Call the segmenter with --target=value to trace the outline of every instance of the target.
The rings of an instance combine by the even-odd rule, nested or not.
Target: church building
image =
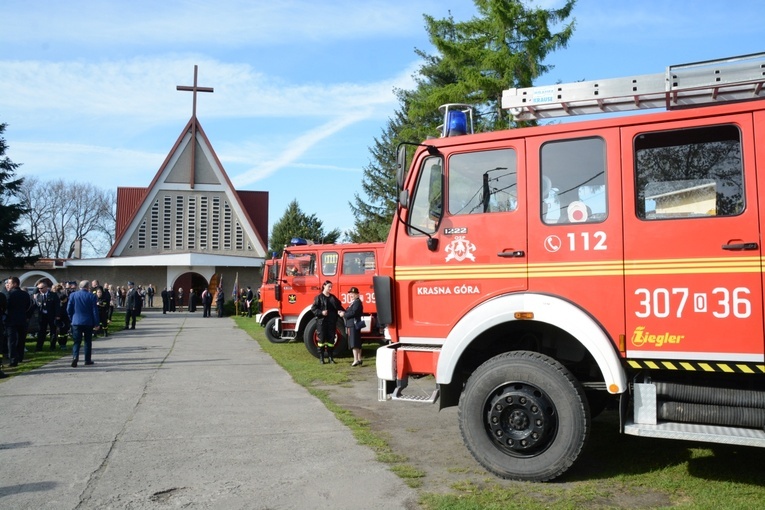
[[[151,283],[157,290],[157,296],[165,288],[177,291],[182,287],[187,297],[190,288],[200,294],[203,289],[222,284],[227,299],[231,299],[233,287],[258,286],[262,267],[267,253],[268,211],[268,192],[235,190],[196,116],[197,92],[213,92],[212,88],[197,86],[197,66],[194,67],[194,86],[177,86],[178,90],[193,92],[193,109],[191,117],[148,187],[118,187],[115,242],[104,259],[42,259],[34,267],[16,271],[22,282],[22,286],[30,286],[47,277],[51,282],[93,280],[124,286],[128,280],[144,287]]]

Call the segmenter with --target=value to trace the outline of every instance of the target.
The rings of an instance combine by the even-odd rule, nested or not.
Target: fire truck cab
[[[262,287],[266,287],[266,292],[261,291],[261,296],[274,296],[263,298],[263,313],[256,318],[266,330],[266,336],[271,342],[280,343],[295,340],[303,340],[309,352],[318,358],[319,354],[317,346],[316,321],[310,309],[315,297],[321,292],[322,283],[328,280],[333,283],[333,292],[345,307],[350,304],[348,291],[352,286],[359,289],[359,298],[363,301],[365,327],[361,331],[362,340],[379,342],[383,340],[382,329],[377,319],[376,305],[372,279],[376,273],[385,243],[337,244],[309,244],[302,239],[294,238],[291,246],[285,247],[282,257],[274,262],[276,277],[273,284],[267,284],[265,271]],[[338,319],[334,355],[340,355],[347,350],[347,336],[342,319]]]
[[[279,280],[279,273],[281,260],[274,256],[270,259],[266,260],[264,265],[261,285],[258,290],[259,308],[259,313],[256,314],[256,321],[263,326],[271,319],[279,315],[279,301],[276,297],[277,284]]]
[[[765,214],[765,134],[765,101],[761,101],[765,72],[765,53],[670,67],[661,74],[505,91],[502,104],[519,120],[662,107],[668,111],[561,123],[487,133],[449,136],[449,131],[468,132],[464,104],[446,108],[442,137],[419,144],[406,173],[404,146],[399,155],[399,210],[390,232],[375,288],[379,316],[391,343],[378,349],[379,400],[436,402],[443,407],[459,405],[459,425],[468,450],[489,471],[503,478],[540,481],[556,479],[576,461],[590,432],[590,421],[611,399],[617,402],[624,434],[765,447],[765,350],[762,243]],[[412,393],[410,377],[432,376],[435,388]]]

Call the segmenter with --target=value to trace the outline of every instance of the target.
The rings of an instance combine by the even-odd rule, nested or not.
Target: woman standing
[[[359,290],[355,287],[351,287],[348,292],[351,303],[345,311],[344,318],[347,331],[349,348],[351,348],[353,353],[353,362],[351,366],[360,366],[363,362],[361,356],[362,352],[361,331],[365,325],[362,319],[363,313],[363,304],[359,297]]]
[[[325,350],[327,355],[329,363],[334,363],[333,354],[335,345],[336,327],[338,316],[343,318],[344,312],[344,308],[337,297],[331,293],[332,287],[332,281],[326,280],[322,286],[322,292],[316,296],[312,306],[311,311],[317,320],[316,329],[318,337],[318,341],[317,345],[319,352],[319,357],[320,363],[325,364],[324,356]]]
[[[102,288],[98,288],[96,291],[96,297],[97,299],[96,304],[98,308],[100,329],[104,337],[108,336],[109,309],[110,301],[105,294]]]

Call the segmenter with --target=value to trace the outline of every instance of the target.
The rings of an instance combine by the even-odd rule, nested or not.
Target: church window
[[[212,214],[212,242],[211,242],[213,251],[220,249],[220,199],[217,197],[213,197]]]
[[[196,248],[196,220],[197,216],[196,209],[196,197],[192,195],[188,197],[187,224],[187,247],[190,251]]]
[[[223,228],[224,236],[224,250],[231,250],[232,246],[232,212],[230,206],[227,201],[224,201],[224,230]]]
[[[146,249],[146,228],[147,224],[145,218],[144,221],[140,224],[138,232],[138,249]]]
[[[183,245],[184,205],[183,196],[176,196],[176,207],[175,230],[175,249],[183,249]]]
[[[151,211],[150,238],[150,244],[151,248],[158,248],[158,240],[159,218],[159,200],[154,200],[156,201],[152,204]]]
[[[243,230],[241,224],[237,221],[235,225],[236,227],[235,244],[236,242],[235,249],[238,250],[243,250],[244,241],[243,234]]]
[[[171,214],[172,200],[170,196],[164,196],[163,219],[163,249],[167,250],[171,249]]]
[[[208,245],[208,197],[204,196],[200,196],[200,234],[199,239],[200,249],[207,249]]]

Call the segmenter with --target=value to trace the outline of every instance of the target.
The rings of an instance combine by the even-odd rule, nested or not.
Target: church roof
[[[117,192],[117,206],[115,242],[106,257],[122,256],[128,244],[128,239],[135,234],[143,218],[147,216],[150,204],[161,192],[178,193],[190,193],[203,196],[208,194],[223,193],[232,207],[234,216],[240,221],[245,234],[254,243],[253,256],[264,257],[267,251],[268,205],[268,193],[261,191],[239,191],[235,190],[209,140],[201,125],[194,115],[188,122],[148,187],[118,187]]]

